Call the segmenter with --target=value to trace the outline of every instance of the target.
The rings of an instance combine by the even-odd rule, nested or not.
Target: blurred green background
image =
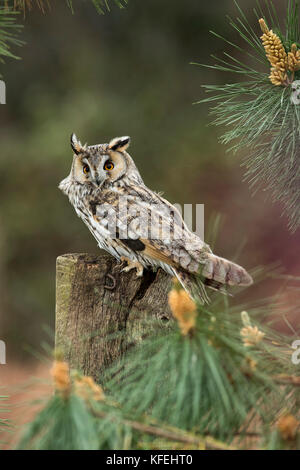
[[[244,242],[238,261],[248,269],[276,262],[289,274],[299,274],[299,233],[292,235],[287,230],[281,207],[270,202],[267,194],[261,191],[254,195],[243,180],[243,171],[240,167],[241,158],[227,153],[217,140],[221,130],[208,126],[210,119],[207,105],[191,105],[205,96],[201,84],[229,81],[235,79],[204,68],[193,66],[189,62],[214,63],[209,54],[221,54],[225,45],[209,33],[211,29],[225,35],[232,40],[237,37],[224,16],[237,14],[232,0],[218,0],[212,4],[195,0],[129,0],[128,8],[121,10],[115,6],[105,15],[98,15],[91,1],[74,0],[75,14],[71,13],[64,1],[51,1],[51,9],[43,15],[36,7],[19,18],[24,24],[23,38],[26,46],[13,50],[23,58],[19,61],[10,60],[0,68],[7,86],[7,104],[0,106],[0,338],[6,340],[8,360],[30,358],[47,336],[44,327],[54,330],[55,308],[55,260],[58,255],[68,252],[97,252],[96,243],[56,185],[69,173],[72,155],[69,143],[70,132],[75,132],[81,141],[93,144],[106,142],[114,136],[130,135],[132,139],[130,151],[148,186],[162,192],[170,201],[180,203],[205,203],[206,223],[212,214],[219,213],[224,216],[215,251],[225,257],[233,258]],[[273,294],[283,281],[268,280],[263,286],[255,284],[246,293],[247,300],[253,300]],[[259,29],[252,11],[256,1],[240,0],[241,4],[259,35]],[[294,294],[284,292],[285,299],[291,302]],[[276,2],[281,13],[286,2]]]

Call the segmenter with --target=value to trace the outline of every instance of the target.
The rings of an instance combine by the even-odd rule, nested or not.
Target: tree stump
[[[118,261],[106,253],[101,255],[81,254],[68,254],[57,257],[56,280],[56,348],[62,351],[65,360],[69,362],[71,368],[75,368],[98,381],[101,376],[101,372],[124,353],[129,346],[142,340],[149,328],[149,321],[147,326],[147,320],[154,320],[160,328],[164,328],[171,315],[167,301],[167,294],[171,285],[171,277],[159,268],[156,272],[145,270],[142,278],[137,278],[135,270],[126,273],[121,271],[122,267]]]

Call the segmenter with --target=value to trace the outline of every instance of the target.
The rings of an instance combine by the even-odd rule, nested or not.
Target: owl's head
[[[88,184],[100,187],[127,178],[139,183],[143,181],[131,157],[126,151],[131,139],[127,136],[114,138],[107,144],[91,145],[93,146],[82,145],[74,133],[71,136],[71,144],[74,154],[72,167],[70,175],[72,180],[80,184]]]

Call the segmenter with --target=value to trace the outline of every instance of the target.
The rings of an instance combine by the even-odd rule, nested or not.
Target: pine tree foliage
[[[211,114],[214,118],[213,123],[226,129],[221,138],[221,143],[230,144],[229,151],[243,151],[246,176],[251,186],[258,186],[271,191],[274,200],[281,200],[289,219],[289,226],[294,231],[300,224],[300,124],[300,108],[298,100],[293,103],[294,82],[300,79],[300,65],[299,7],[299,0],[288,0],[285,27],[282,28],[273,3],[265,0],[264,9],[258,1],[253,13],[263,26],[262,19],[266,25],[265,32],[270,31],[263,37],[259,23],[253,28],[240,6],[235,2],[239,15],[236,20],[228,17],[229,24],[240,35],[240,42],[234,43],[217,33],[211,32],[231,48],[231,53],[225,52],[223,57],[212,56],[215,61],[215,65],[204,65],[211,69],[232,74],[237,79],[231,83],[216,85],[204,85],[204,89],[213,95],[198,102],[212,102]],[[269,53],[272,47],[276,49],[273,56]],[[264,45],[261,39],[269,41],[269,45]],[[278,58],[281,53],[283,57],[281,65]]]
[[[5,416],[6,416],[8,412],[8,407],[7,402],[8,396],[4,395],[0,395],[0,432],[6,429],[10,425],[7,417],[2,417]]]
[[[43,13],[54,6],[52,0],[4,0],[5,5],[10,4],[16,10],[20,10],[24,12],[29,11],[35,7],[39,8]],[[89,0],[95,7],[99,14],[103,14],[107,11],[110,11],[110,6],[113,2],[115,4],[120,8],[124,8],[128,4],[128,0]],[[67,4],[71,9],[73,11],[80,2],[82,0],[65,0]]]
[[[193,310],[191,301],[178,286],[174,285],[169,297],[174,319],[168,329],[158,332],[153,329],[142,343],[133,347],[124,357],[99,377],[100,387],[89,377],[85,377],[74,371],[69,372],[67,364],[58,360],[52,370],[56,393],[28,427],[19,444],[20,449],[181,449],[216,449],[249,448],[248,436],[256,436],[251,447],[272,449],[295,448],[299,445],[299,423],[298,410],[300,377],[291,375],[295,372],[290,355],[292,338],[285,338],[268,326],[260,326],[258,320],[267,317],[274,309],[274,305],[268,307],[265,303],[242,312],[240,307],[231,308],[219,295],[209,308],[193,302]]]
[[[89,412],[82,399],[73,395],[64,400],[58,393],[50,401],[30,426],[19,444],[20,448],[30,448],[34,450],[75,450],[79,449],[84,450],[94,450],[98,448],[98,441],[96,431],[96,425],[95,421]]]
[[[8,432],[6,431],[11,431],[12,427],[11,421],[9,419],[9,408],[8,401],[9,397],[6,395],[0,395],[0,449],[2,444],[5,444],[5,439],[3,439],[3,435],[4,435]]]
[[[103,14],[107,11],[110,11],[110,6],[112,3],[116,4],[119,8],[123,8],[128,4],[128,0],[91,0],[91,1],[95,7],[98,12],[98,13]],[[72,11],[74,10],[75,4],[74,0],[67,0],[67,2]]]
[[[12,58],[16,59],[18,58],[12,51],[12,46],[20,46],[24,43],[18,38],[19,33],[22,28],[22,26],[16,23],[17,16],[17,12],[13,11],[12,9],[8,9],[0,5],[0,63],[6,58]]]
[[[20,46],[25,43],[19,39],[19,34],[23,26],[16,22],[17,16],[18,13],[23,12],[25,17],[26,12],[31,10],[35,7],[39,8],[44,13],[51,8],[51,0],[0,0],[0,61],[2,63],[4,58],[10,58],[19,59],[12,51],[12,46]],[[107,11],[110,11],[110,6],[112,3],[116,4],[119,8],[123,8],[128,4],[128,0],[90,0],[99,14],[103,14]],[[65,0],[72,12],[74,12],[76,7],[76,2],[73,0]]]
[[[279,342],[272,330],[265,330],[264,335],[256,325],[246,327],[226,304],[221,309],[219,304],[215,309],[208,308],[198,305],[195,326],[189,335],[183,336],[180,328],[174,323],[172,332],[149,338],[141,347],[134,350],[110,371],[112,377],[105,383],[108,390],[121,404],[127,412],[136,417],[144,413],[150,414],[152,418],[189,431],[210,435],[230,443],[234,435],[243,427],[246,433],[252,419],[257,418],[267,427],[274,418],[274,409],[280,410],[284,403],[285,395],[271,378],[286,368],[287,359],[280,348],[274,348],[273,344]],[[247,330],[264,339],[255,346],[246,341]]]

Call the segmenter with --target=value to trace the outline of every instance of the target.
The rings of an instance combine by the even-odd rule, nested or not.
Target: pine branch
[[[208,307],[198,306],[196,316],[187,298],[186,302],[174,292],[169,298],[172,312],[178,322],[179,332],[173,323],[171,331],[145,339],[141,348],[137,347],[116,365],[112,367],[102,379],[108,392],[118,400],[132,419],[138,420],[141,414],[149,415],[155,420],[202,435],[207,434],[228,443],[243,429],[243,436],[249,431],[250,420],[249,413],[255,409],[255,418],[268,427],[276,414],[282,407],[284,402],[284,392],[274,379],[283,369],[287,371],[291,370],[290,357],[286,352],[289,346],[276,333],[266,327],[260,329],[256,323],[233,320],[234,311],[227,305],[223,305],[219,302]],[[267,311],[266,306],[256,311],[256,315]],[[176,296],[178,300],[178,311],[176,311]],[[249,318],[244,311],[242,316]]]
[[[210,433],[207,424],[201,433],[192,425],[192,429],[182,421],[176,426],[168,424],[169,420],[161,416],[153,417],[151,413],[137,413],[125,403],[121,404],[108,395],[104,394],[102,387],[96,384],[92,378],[84,376],[75,370],[70,372],[68,364],[60,359],[61,353],[56,353],[56,360],[51,370],[55,391],[44,408],[27,427],[18,447],[22,449],[50,450],[85,449],[134,449],[141,446],[145,448],[186,448],[229,450],[237,449],[231,443],[234,438],[240,447],[246,444],[245,438],[255,439],[255,445],[260,446],[258,439],[262,439],[273,448],[278,448],[283,445],[280,432],[284,440],[287,435],[298,439],[298,421],[292,413],[292,401],[298,402],[289,390],[289,409],[283,413],[286,401],[286,388],[281,387],[282,384],[289,386],[291,382],[299,384],[299,380],[293,376],[273,374],[272,381],[280,384],[265,397],[262,389],[254,376],[258,365],[250,355],[249,344],[257,345],[249,317],[243,312],[243,322],[251,331],[252,340],[241,331],[239,335],[241,340],[248,345],[245,350],[248,366],[242,363],[243,373],[247,376],[246,390],[237,381],[238,375],[229,374],[230,382],[234,385],[230,394],[242,394],[250,403],[250,411],[240,425],[234,428],[235,432],[227,431],[221,440]],[[183,407],[193,413],[191,406],[197,396],[197,391],[191,380],[182,380],[181,375],[189,373],[188,368],[193,369],[193,374],[200,374],[197,347],[200,336],[196,337],[192,330],[183,329],[182,321],[187,321],[193,330],[198,326],[184,315],[177,318],[178,325],[186,347],[178,353],[186,355],[190,346],[193,350],[193,361],[180,372],[174,366],[170,371],[176,380],[177,394],[186,389],[188,399],[181,402]],[[279,359],[274,349],[284,345],[275,340],[276,336],[264,339],[260,353],[271,357],[266,361],[257,350],[257,359],[263,368],[277,370],[276,363]],[[212,395],[214,406],[218,407],[218,398],[213,387],[207,387],[206,380],[203,376],[199,383],[206,388],[198,406],[208,393]],[[220,344],[210,325],[205,334],[224,355],[225,345]],[[145,398],[141,394],[147,394],[146,387],[135,380],[133,391],[141,401]],[[264,414],[257,413],[263,404],[268,405],[270,415],[266,421]],[[199,417],[202,421],[211,410],[209,399]],[[164,389],[160,380],[160,394],[165,401],[167,392],[171,393],[172,385]],[[171,403],[165,402],[167,416],[176,412],[176,408]],[[211,359],[207,358],[206,367],[211,368],[208,374],[217,375],[214,371],[217,364],[211,364]],[[254,401],[251,400],[251,383],[254,378],[257,388]],[[243,402],[233,402],[231,414],[236,414]],[[215,416],[217,427],[220,420],[226,426],[225,416],[221,413]],[[150,372],[152,376],[157,373],[150,358],[148,366],[153,368]],[[181,302],[177,307],[182,311],[190,305]],[[169,355],[174,346],[172,337],[167,336],[170,346]],[[220,322],[220,318],[212,317],[215,327]],[[228,337],[223,324],[217,327]],[[224,384],[217,380],[215,384],[222,389]],[[276,442],[271,442],[274,431],[277,437]],[[163,381],[169,382],[166,369]],[[125,391],[127,402],[133,398]],[[225,363],[232,361],[234,357],[226,357]],[[166,365],[161,361],[159,367],[164,370]],[[204,318],[201,327],[207,324],[208,319]],[[148,388],[153,387],[153,383],[148,380]],[[265,341],[273,348],[270,352]],[[239,365],[233,362],[234,369]],[[254,418],[255,428],[251,425]],[[255,337],[259,339],[257,330]],[[280,394],[282,398],[277,403]]]
[[[169,305],[174,318],[170,323],[169,328],[158,331],[150,328],[143,341],[130,349],[124,356],[108,369],[101,371],[101,386],[92,379],[70,368],[68,363],[64,361],[62,350],[55,353],[56,360],[51,370],[55,392],[44,408],[27,428],[18,448],[31,449],[126,449],[166,447],[182,449],[188,446],[204,449],[233,449],[233,445],[239,448],[249,445],[247,438],[252,438],[251,446],[277,448],[298,446],[300,439],[298,416],[299,390],[300,378],[294,375],[294,366],[291,360],[291,339],[267,327],[266,314],[274,316],[276,306],[282,313],[282,304],[269,304],[269,299],[247,312],[239,306],[230,307],[228,300],[218,297],[209,305],[204,306],[191,299],[178,283],[174,282],[173,288],[169,294]],[[257,319],[264,320],[264,327],[259,326]],[[150,326],[148,317],[145,321]]]
[[[99,14],[104,14],[107,10],[109,13],[110,9],[110,6],[112,2],[118,6],[120,8],[125,8],[128,3],[128,0],[91,0],[92,4],[94,5],[96,9]],[[66,0],[68,5],[73,12],[74,10],[74,4],[73,0]]]
[[[244,54],[244,59],[237,59],[234,54],[224,53],[224,57],[219,58],[214,56],[215,64],[203,66],[222,72],[227,72],[242,79],[221,85],[204,85],[205,91],[213,95],[197,103],[212,103],[211,114],[214,118],[212,124],[226,128],[220,140],[225,145],[231,144],[227,151],[237,152],[243,150],[247,178],[251,187],[258,185],[270,191],[274,199],[282,202],[290,221],[289,225],[291,230],[295,230],[300,224],[300,163],[299,159],[300,133],[300,105],[292,101],[294,90],[294,81],[300,80],[300,38],[299,31],[298,0],[288,0],[285,33],[280,30],[276,11],[271,1],[265,1],[266,14],[259,2],[254,12],[259,20],[254,30],[250,24],[245,14],[235,1],[240,16],[235,20],[229,19],[230,26],[240,35],[241,42],[236,45],[218,34],[214,34],[237,51]]]
[[[51,8],[51,4],[52,0],[11,0],[13,4],[13,9],[18,10],[24,12],[32,10],[32,8],[36,7],[40,9],[44,13]],[[120,8],[124,8],[128,4],[128,0],[90,0],[95,7],[98,13],[103,14],[107,11],[110,11],[110,5],[112,1]],[[68,7],[74,12],[74,6],[75,2],[72,0],[66,0]],[[7,4],[7,1],[4,3]]]
[[[16,15],[21,11],[25,15],[26,11],[29,11],[36,6],[44,13],[51,8],[51,0],[0,0],[0,62],[3,62],[3,57],[18,59],[20,58],[11,52],[11,46],[21,46],[25,43],[18,39],[18,34],[23,26],[16,23]],[[99,14],[103,14],[107,11],[110,11],[111,0],[90,0]],[[113,0],[116,5],[120,8],[124,8],[128,4],[128,0]],[[67,4],[73,13],[74,11],[73,0],[66,0]]]
[[[212,436],[197,437],[187,433],[180,432],[177,430],[150,425],[137,421],[123,419],[122,424],[144,434],[147,434],[172,441],[193,445],[199,448],[205,447],[203,448],[214,450],[236,450],[236,448],[213,438]],[[92,409],[92,412],[95,417],[120,422],[120,419],[111,414]]]
[[[30,10],[35,6],[37,6],[44,14],[46,10],[46,9],[50,9],[51,1],[52,0],[12,0],[13,2],[13,9],[22,11],[25,15],[26,10]]]
[[[23,26],[16,23],[17,16],[17,12],[0,6],[0,62],[3,62],[3,58],[12,58],[16,59],[20,58],[13,54],[11,50],[11,46],[20,46],[24,43],[18,39],[18,35]]]

